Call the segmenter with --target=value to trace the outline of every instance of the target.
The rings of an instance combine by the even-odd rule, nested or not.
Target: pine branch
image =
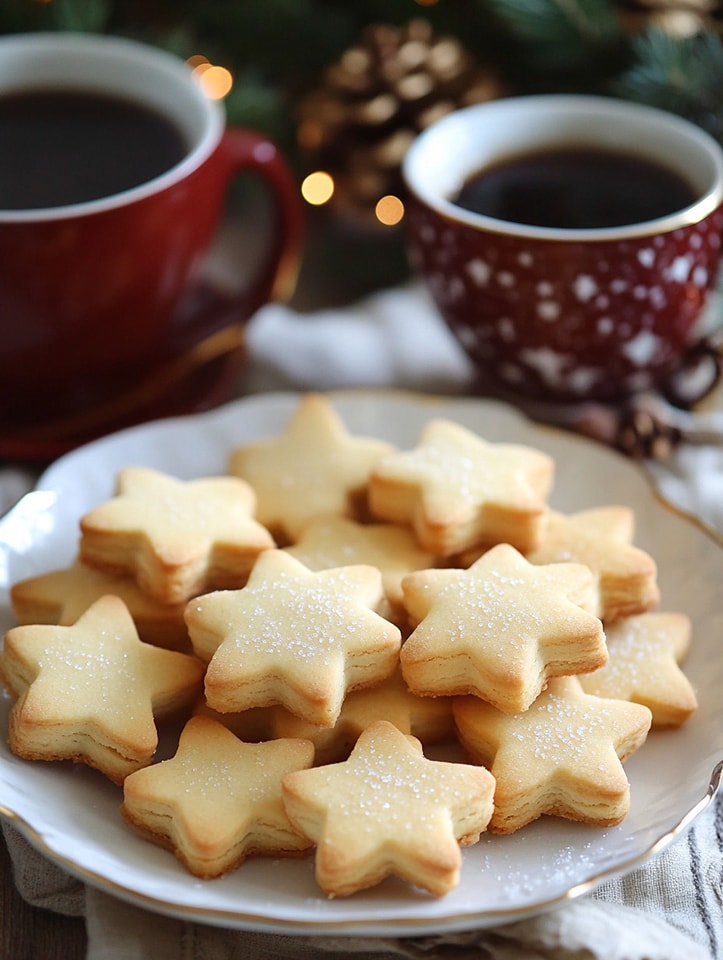
[[[547,87],[566,85],[594,87],[599,84],[599,76],[608,77],[619,72],[627,54],[627,44],[612,0],[481,0],[482,7],[490,11],[501,29],[509,34],[518,47],[512,66],[515,73],[537,75]]]
[[[619,26],[616,14],[609,0],[486,0],[487,6],[493,9],[499,20],[507,25],[520,37],[536,43],[546,40],[555,42],[566,36],[587,44],[605,43],[618,38]]]
[[[611,92],[622,97],[660,107],[688,118],[705,128],[723,143],[723,101],[720,94],[723,89],[723,41],[717,33],[706,32],[686,37],[675,37],[660,30],[651,28],[638,36],[633,43],[634,63],[611,87]]]

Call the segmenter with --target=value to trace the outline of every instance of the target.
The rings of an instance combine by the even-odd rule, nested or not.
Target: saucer
[[[184,351],[171,357],[129,389],[86,410],[60,417],[52,421],[15,430],[0,429],[0,459],[19,462],[47,463],[76,448],[110,433],[148,421],[210,410],[233,397],[246,356],[243,332],[239,325],[233,324],[217,330]]]

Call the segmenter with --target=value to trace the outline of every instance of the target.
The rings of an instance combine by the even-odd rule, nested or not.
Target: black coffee
[[[36,209],[84,202],[112,195],[146,182],[167,171],[184,157],[188,148],[181,133],[168,118],[138,103],[106,95],[71,91],[29,91],[0,98],[0,209]]]
[[[588,229],[614,227],[653,220],[681,210],[695,201],[696,193],[686,180],[666,167],[637,156],[583,147],[533,153],[508,158],[476,173],[464,185],[454,202],[468,210],[510,222],[546,227],[569,229]]]

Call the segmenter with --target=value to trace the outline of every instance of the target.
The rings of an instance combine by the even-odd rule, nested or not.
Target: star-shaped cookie
[[[547,513],[547,498],[553,480],[554,462],[547,454],[525,445],[502,443],[489,443],[467,428],[446,419],[432,419],[424,428],[414,449],[389,455],[374,468],[369,485],[369,501],[372,514],[381,519],[412,526],[423,548],[436,555],[451,556],[480,544],[509,543],[523,552],[535,548],[540,541]]]
[[[526,712],[507,716],[476,697],[462,697],[454,702],[453,709],[460,741],[470,756],[490,769],[496,781],[494,811],[489,825],[492,832],[510,833],[546,814],[603,826],[611,826],[621,821],[629,810],[630,786],[621,763],[644,743],[651,723],[651,714],[647,707],[625,701],[593,697],[584,692],[577,676],[552,679],[547,688]]]
[[[598,583],[599,601],[596,613],[605,622],[645,612],[656,606],[660,598],[657,582],[657,568],[654,560],[648,553],[633,545],[634,515],[630,507],[613,505],[591,509],[567,515],[551,510],[541,544],[526,556],[529,561],[536,564],[543,564],[570,561],[586,564],[593,571]]]
[[[255,495],[250,485],[235,477],[213,477],[183,481],[146,467],[127,467],[119,472],[116,496],[85,514],[81,519],[80,559],[88,565],[114,573],[132,576],[145,593],[163,603],[181,603],[206,590],[242,586],[259,552],[275,545],[270,533],[254,519]]]
[[[644,704],[652,711],[654,727],[659,728],[680,726],[697,710],[697,698],[692,685],[679,666],[687,654],[691,641],[691,621],[685,614],[670,612],[655,612],[622,619],[606,627],[609,658],[607,665],[580,679],[583,687],[589,693],[604,697],[612,697]]]
[[[202,659],[209,660],[205,684],[207,703],[221,713],[278,704],[316,725],[331,726],[336,722],[346,692],[373,684],[390,675],[397,666],[401,637],[399,629],[374,611],[382,597],[381,573],[372,566],[356,565],[313,572],[283,550],[268,550],[260,556],[245,587],[236,591],[217,591],[189,602],[185,616],[194,650]]]
[[[475,694],[507,713],[526,711],[551,677],[592,671],[608,660],[602,621],[588,611],[596,598],[591,570],[581,564],[567,563],[534,566],[509,544],[501,544],[488,551],[467,570],[445,569],[409,573],[402,583],[411,620],[418,623],[401,650],[402,673],[411,691],[423,696]]]
[[[421,548],[415,536],[409,529],[389,523],[362,523],[339,516],[321,516],[309,522],[295,545],[285,549],[311,569],[316,570],[352,564],[369,564],[381,570],[385,595],[389,603],[391,617],[398,617],[403,610],[402,580],[406,573],[435,566],[435,556]]]
[[[380,458],[394,450],[392,445],[378,439],[351,435],[331,404],[322,394],[308,394],[302,398],[280,435],[239,446],[230,453],[229,472],[248,481],[256,491],[258,499],[257,515],[259,520],[272,530],[280,542],[294,543],[309,520],[321,514],[335,514],[357,518],[365,513],[367,487],[370,471]]]
[[[1,678],[16,701],[10,713],[9,742],[15,754],[28,759],[53,760],[70,759],[96,768],[118,784],[132,771],[150,763],[158,745],[155,719],[192,705],[200,694],[204,670],[203,663],[194,656],[141,643],[128,610],[119,598],[111,595],[100,598],[72,625],[29,625],[12,628],[6,635],[0,666]]]
[[[131,774],[124,782],[124,798],[121,810],[124,818],[145,836],[172,851],[191,873],[202,878],[218,877],[233,870],[251,855],[289,856],[299,854],[310,846],[310,842],[291,826],[282,803],[281,780],[285,774],[309,767],[313,760],[313,746],[309,741],[288,739],[257,743],[244,743],[221,724],[209,717],[197,716],[190,719],[182,731],[175,756]]]
[[[183,616],[185,603],[163,604],[144,593],[133,579],[114,575],[91,567],[77,560],[71,566],[22,580],[12,586],[10,593],[13,610],[20,624],[54,623],[68,625],[74,623],[85,610],[104,595],[114,594],[123,600],[132,616],[141,639],[159,646],[190,653],[190,644]]]
[[[486,828],[492,812],[493,777],[481,766],[425,759],[419,742],[403,734],[387,721],[379,721],[364,730],[347,761],[285,775],[282,783],[285,808],[293,825],[317,845],[315,867],[318,885],[330,896],[346,896],[372,886],[391,874],[440,896],[450,891],[458,882],[461,859],[460,845],[475,843]]]
[[[344,700],[338,720],[332,728],[318,727],[300,719],[282,708],[272,708],[271,729],[275,737],[303,737],[315,743],[315,765],[340,761],[347,757],[362,732],[375,721],[382,719],[389,721],[403,733],[414,736],[425,746],[438,743],[453,733],[452,714],[452,699],[444,697],[417,697],[408,690],[399,669],[392,676],[378,684],[350,693]]]

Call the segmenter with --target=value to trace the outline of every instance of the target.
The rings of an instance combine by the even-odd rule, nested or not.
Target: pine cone
[[[480,67],[457,39],[447,36],[435,36],[429,21],[415,18],[403,27],[375,23],[364,30],[357,43],[346,51],[326,72],[320,87],[306,95],[299,104],[297,132],[299,147],[310,169],[322,169],[334,177],[334,208],[352,218],[373,222],[377,200],[388,194],[403,198],[404,189],[401,177],[401,162],[414,137],[431,123],[457,108],[491,99],[502,94],[500,83],[492,70]]]
[[[621,412],[615,444],[620,451],[637,460],[651,459],[666,460],[683,439],[682,432],[679,427],[642,398],[639,402],[633,401]]]

